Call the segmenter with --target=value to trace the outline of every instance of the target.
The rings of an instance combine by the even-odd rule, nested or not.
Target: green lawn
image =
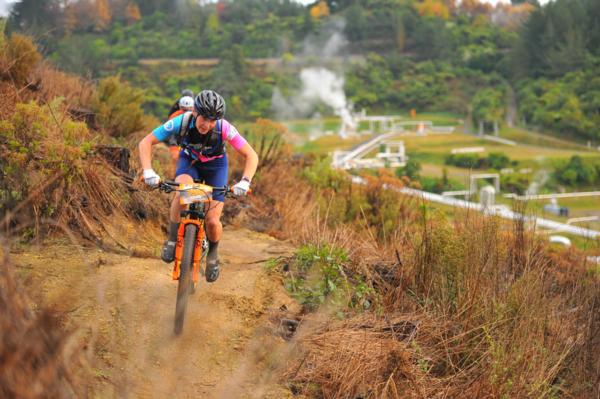
[[[283,121],[282,123],[294,134],[300,137],[304,140],[308,140],[312,133],[324,133],[328,131],[337,133],[341,126],[341,122],[340,117],[326,117],[318,119],[303,119]],[[459,115],[448,113],[423,113],[416,116],[415,120],[428,120],[433,122],[434,126],[457,126],[463,124]],[[359,131],[369,130],[369,123],[364,121],[359,124]],[[402,113],[398,115],[409,121],[413,119],[406,113]]]
[[[443,163],[445,158],[454,148],[471,147],[484,147],[485,151],[480,155],[486,155],[492,152],[503,152],[512,159],[517,160],[542,160],[548,158],[556,159],[561,158],[569,158],[573,155],[578,154],[584,156],[596,156],[599,154],[586,149],[574,150],[557,146],[555,147],[547,147],[536,145],[522,145],[512,146],[481,139],[475,136],[459,132],[449,134],[435,134],[424,136],[405,136],[401,138],[404,142],[409,156],[413,153],[424,154],[431,154],[430,160],[436,163]]]
[[[572,141],[562,139],[555,137],[534,132],[519,128],[512,128],[504,127],[500,129],[499,136],[511,140],[518,142],[520,144],[524,144],[543,147],[578,150],[587,150],[586,147]]]
[[[354,137],[343,139],[336,135],[327,135],[329,136],[324,136],[312,141],[307,141],[302,145],[296,148],[300,151],[306,153],[312,153],[318,155],[327,155],[336,150],[347,150],[363,142],[367,139],[366,136]]]
[[[327,117],[329,118],[313,119],[290,120],[282,122],[290,131],[308,141],[311,132],[324,134],[327,130],[337,133],[341,126],[340,118],[334,117]]]

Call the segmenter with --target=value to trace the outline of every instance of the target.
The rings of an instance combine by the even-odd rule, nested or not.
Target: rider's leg
[[[222,212],[225,193],[221,192],[214,192],[212,201],[209,204],[205,220],[206,225],[207,237],[209,244],[209,250],[207,256],[207,263],[205,276],[208,282],[215,282],[219,275],[218,246],[222,231],[222,225],[220,219]],[[228,164],[226,156],[210,161],[205,164],[200,172],[207,184],[216,187],[221,187],[227,185],[228,171]]]
[[[209,211],[207,212],[205,221],[206,225],[207,237],[209,244],[209,248],[207,256],[206,278],[208,282],[215,282],[219,275],[218,250],[218,246],[222,232],[222,225],[220,219],[223,208],[223,202],[212,200],[209,204]]]
[[[170,206],[169,224],[168,233],[168,239],[164,244],[161,253],[161,259],[165,262],[169,263],[173,261],[175,256],[175,249],[180,220],[180,213],[183,207],[180,204],[179,197],[179,193],[176,192]],[[186,184],[193,184],[193,177],[187,174],[182,174],[176,177],[175,181]]]
[[[180,221],[180,213],[183,208],[180,204],[180,196],[178,192],[176,192],[171,203],[169,216],[170,222],[177,223],[177,225]],[[177,176],[175,180],[176,182],[186,184],[193,184],[193,177],[188,174],[182,174]]]
[[[220,240],[222,233],[222,224],[220,220],[221,215],[223,210],[224,203],[220,201],[211,200],[209,203],[208,211],[205,218],[207,234],[209,241],[216,242]]]

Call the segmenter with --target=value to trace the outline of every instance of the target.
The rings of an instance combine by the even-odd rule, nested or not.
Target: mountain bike
[[[158,189],[166,193],[178,192],[180,196],[180,203],[189,207],[181,211],[181,220],[178,232],[172,278],[178,280],[178,284],[175,315],[174,332],[177,336],[182,332],[189,295],[195,291],[195,287],[199,280],[201,262],[205,257],[208,249],[204,221],[213,192],[224,192],[226,197],[233,197],[233,193],[228,186],[220,187],[213,187],[196,181],[192,184],[183,184],[172,181],[166,181],[159,184]]]

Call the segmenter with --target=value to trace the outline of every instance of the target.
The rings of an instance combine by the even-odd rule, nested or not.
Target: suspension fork
[[[185,228],[188,224],[192,224],[196,225],[196,231],[197,229],[192,272],[192,278],[194,283],[199,282],[199,275],[200,265],[203,253],[203,242],[205,237],[204,220],[187,218],[182,218],[179,226],[176,245],[174,266],[172,276],[173,280],[178,280],[180,275],[180,265],[183,254],[183,249]]]

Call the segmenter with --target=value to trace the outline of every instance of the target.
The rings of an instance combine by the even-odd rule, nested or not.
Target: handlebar
[[[170,180],[165,181],[161,181],[157,188],[161,191],[166,193],[170,193],[174,191],[183,191],[178,189],[181,183]],[[233,192],[233,187],[226,185],[224,186],[210,186],[214,192],[224,192],[226,197],[238,197]],[[194,183],[205,184],[200,180],[195,180],[194,178]],[[248,194],[252,193],[249,189]]]

